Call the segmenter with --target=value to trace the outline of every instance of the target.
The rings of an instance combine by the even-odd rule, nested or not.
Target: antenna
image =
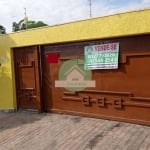
[[[89,0],[89,4],[90,14],[89,13],[91,19],[92,17],[92,4],[91,0]]]

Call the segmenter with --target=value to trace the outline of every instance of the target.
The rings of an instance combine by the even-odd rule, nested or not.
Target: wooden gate
[[[43,85],[45,93],[43,96],[46,105],[46,109],[55,112],[63,112],[71,114],[75,114],[101,118],[118,120],[143,124],[150,125],[150,91],[149,93],[150,85],[150,68],[148,64],[150,64],[150,35],[144,35],[142,36],[121,38],[100,40],[84,42],[76,43],[65,44],[44,46],[43,51],[44,52],[42,57],[43,61],[43,68],[44,78]],[[92,70],[92,80],[96,81],[96,88],[87,88],[81,91],[77,92],[71,92],[62,87],[55,87],[55,82],[59,77],[59,71],[62,64],[68,60],[76,58],[84,59],[84,47],[90,45],[94,45],[104,43],[113,43],[118,42],[120,46],[119,53],[119,65],[118,69],[98,70]],[[58,63],[48,63],[47,58],[47,53],[60,52],[60,58]]]
[[[40,74],[40,70],[39,55],[39,51],[38,47],[34,46],[30,47],[25,47],[17,48],[13,49],[14,57],[15,74],[16,80],[16,89],[17,101],[17,105],[18,109],[35,109],[39,111],[40,112],[42,107],[41,106],[41,92],[40,81],[41,83]]]

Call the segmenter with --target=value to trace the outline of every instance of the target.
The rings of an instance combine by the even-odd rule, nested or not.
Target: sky
[[[29,20],[39,21],[43,21],[45,23],[49,25],[53,25],[82,20],[89,19],[90,17],[90,11],[89,2],[90,0],[0,0],[0,25],[4,26],[6,28],[6,32],[8,33],[12,32],[12,23],[14,22],[18,22],[25,17],[25,9],[23,8],[26,8],[26,13],[27,15]],[[92,18],[110,15],[125,12],[143,9],[150,8],[150,0],[91,0],[91,9]]]

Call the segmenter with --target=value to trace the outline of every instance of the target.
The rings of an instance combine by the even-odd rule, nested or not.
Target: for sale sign
[[[85,60],[84,67],[86,70],[103,69],[117,69],[118,67],[119,48],[119,43],[107,43],[109,44],[104,44],[88,46],[85,47],[84,52]]]

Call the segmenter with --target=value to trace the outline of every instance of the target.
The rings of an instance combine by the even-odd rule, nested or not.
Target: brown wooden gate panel
[[[149,43],[150,39],[150,35],[146,35],[144,36],[123,38],[103,40],[75,43],[66,44],[50,46],[44,46],[43,51],[43,58],[44,60],[42,65],[44,66],[43,71],[45,75],[45,80],[43,83],[43,87],[49,86],[46,92],[50,94],[44,94],[43,97],[47,104],[51,103],[51,105],[47,105],[47,109],[48,109],[54,112],[63,112],[73,114],[83,115],[92,117],[96,117],[130,122],[143,124],[150,125],[150,91],[149,93],[150,85],[150,68],[148,64],[150,64],[150,47]],[[79,58],[84,59],[84,47],[91,44],[108,43],[112,43],[115,42],[119,42],[120,48],[119,68],[114,70],[93,70],[92,72],[93,78],[91,79],[96,81],[96,88],[86,88],[85,90],[77,92],[72,92],[68,91],[64,88],[55,87],[55,80],[58,80],[59,69],[64,62],[73,58]],[[60,62],[56,64],[47,63],[46,57],[47,53],[55,52],[60,51]],[[51,94],[51,97],[46,96]],[[48,86],[48,81],[50,83]]]
[[[52,72],[55,68],[51,70],[47,62],[47,54],[44,53],[44,51],[42,51],[42,92],[43,100],[42,102],[43,106],[43,110],[47,112],[50,112],[52,108],[52,90],[53,84],[52,86],[53,81],[52,79],[53,77],[51,75]]]
[[[15,73],[16,79],[16,89],[17,101],[18,109],[36,109],[40,111],[41,111],[41,99],[40,76],[40,72],[39,59],[39,54],[38,47],[34,46],[32,47],[28,47],[16,48],[13,50],[14,54]]]

